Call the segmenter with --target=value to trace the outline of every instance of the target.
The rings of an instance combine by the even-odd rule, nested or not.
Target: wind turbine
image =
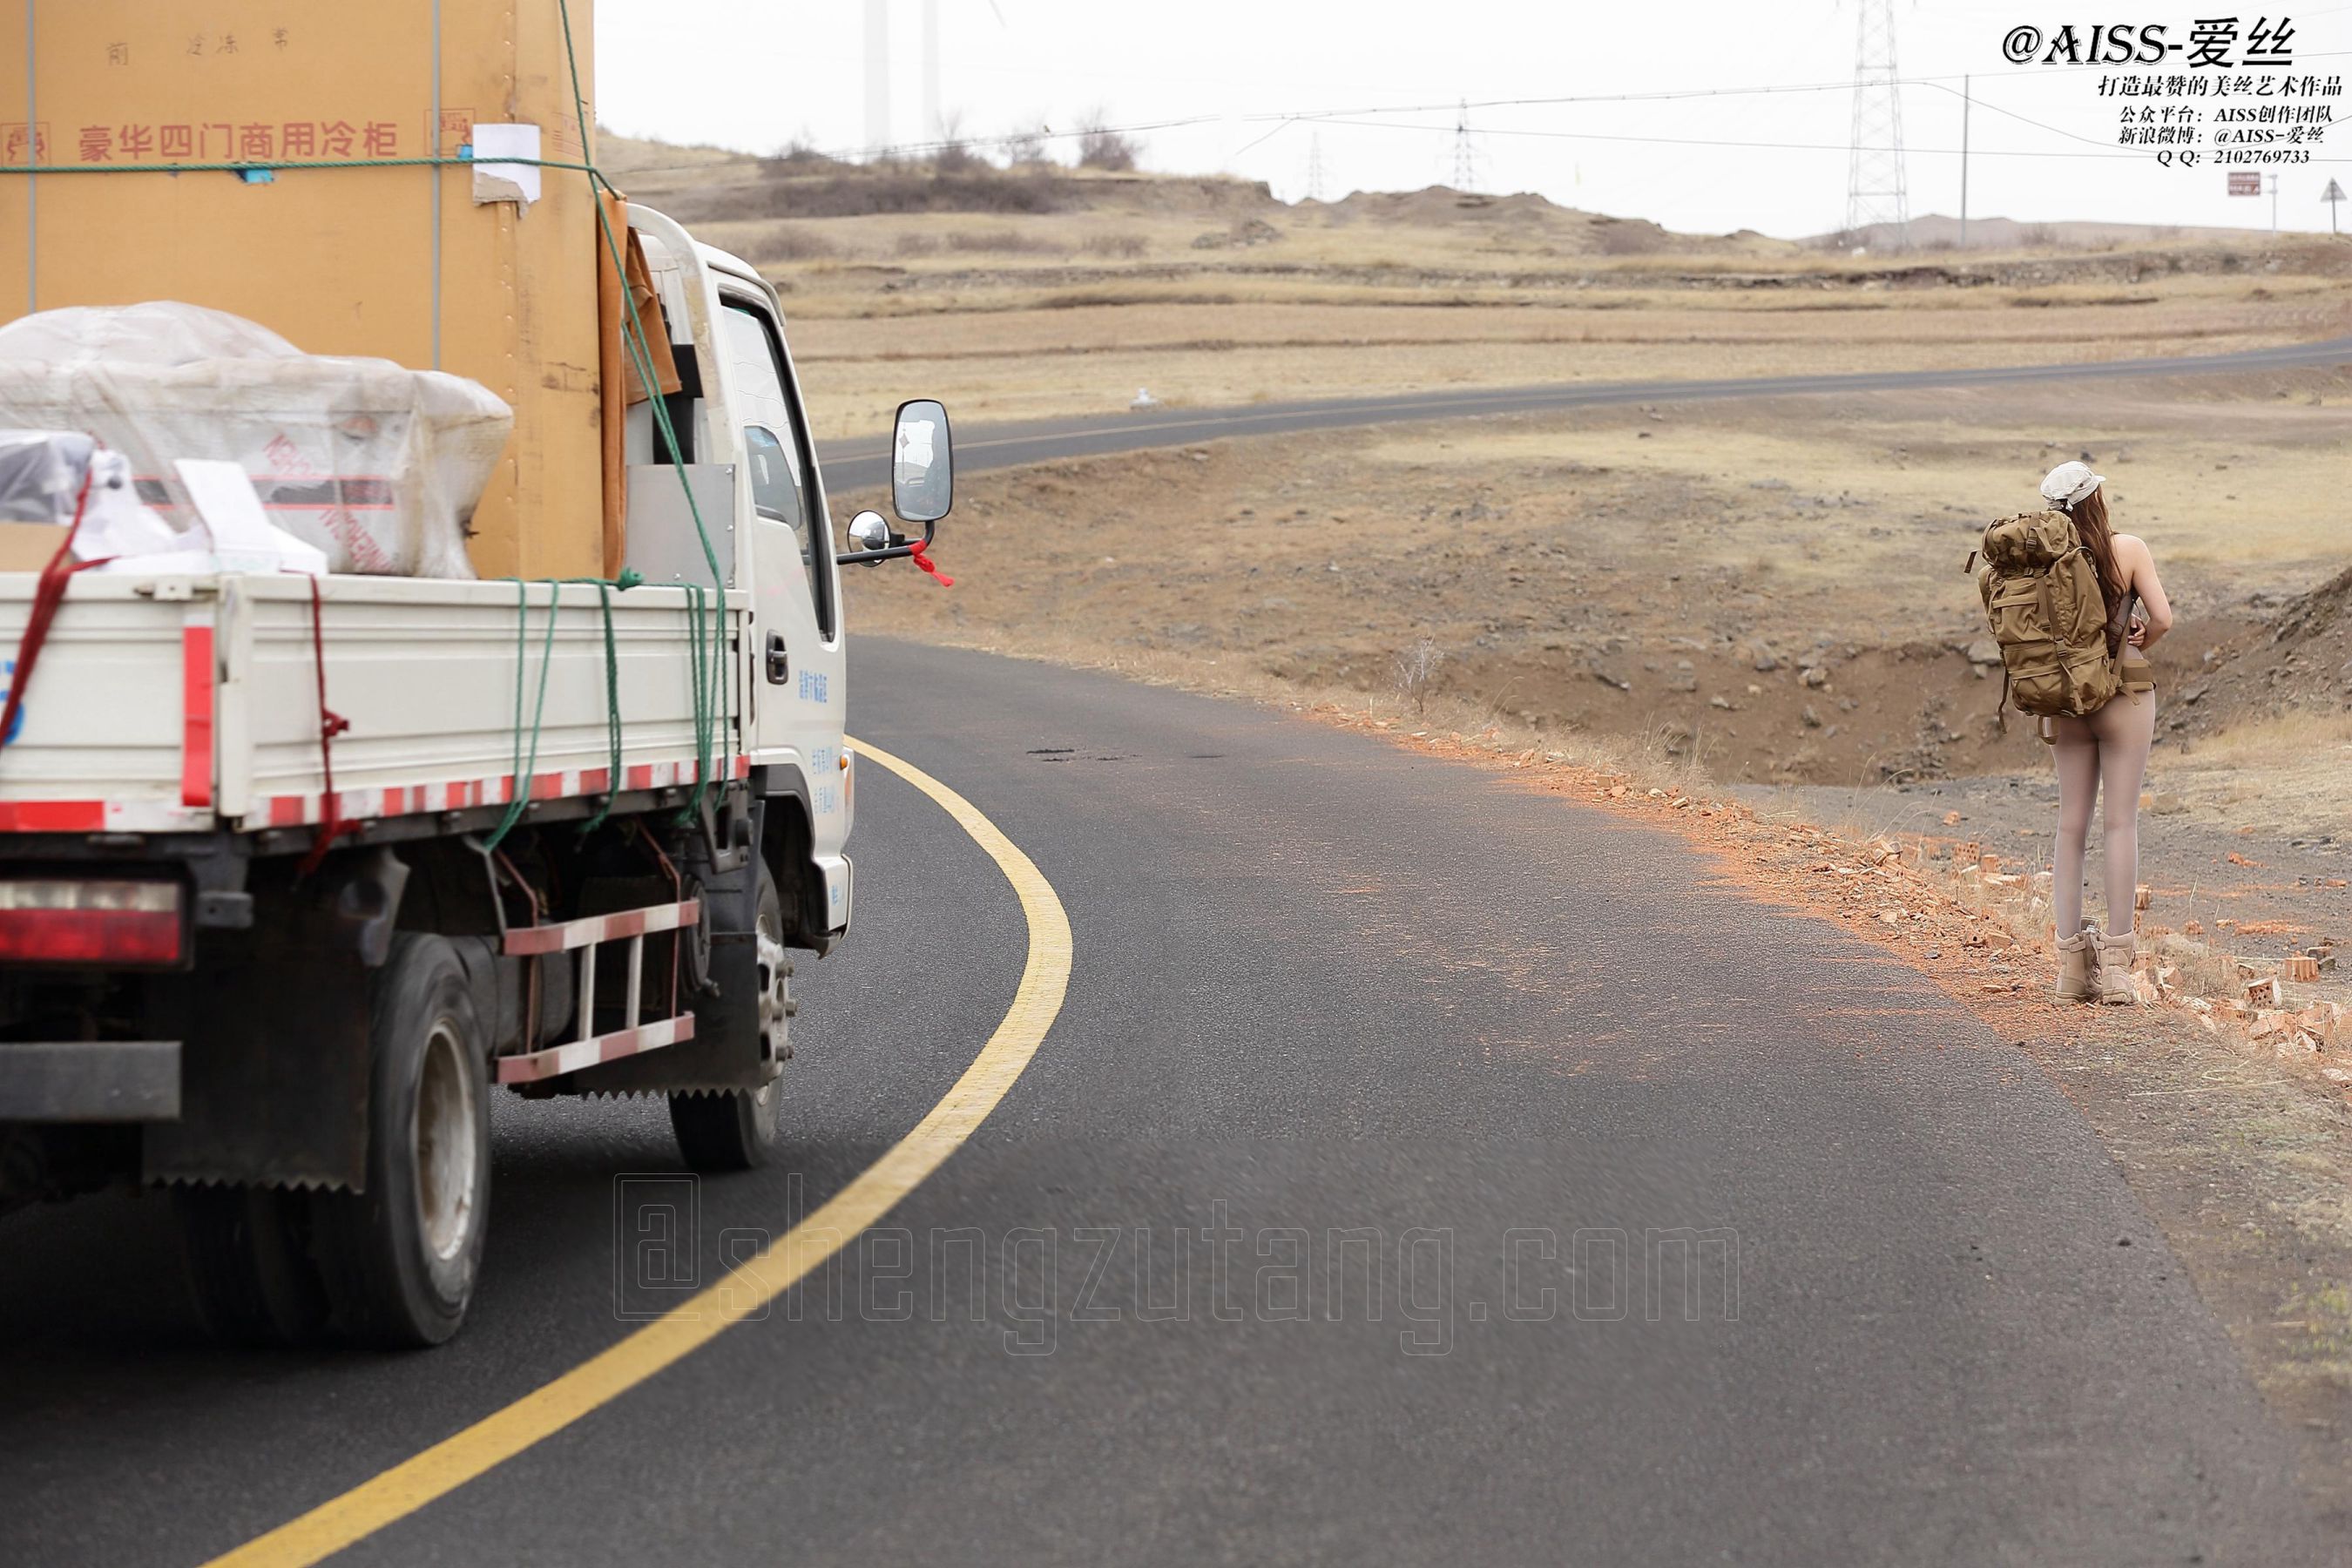
[[[889,33],[887,0],[865,0],[866,56],[866,139],[868,160],[878,156],[890,142],[890,107]]]

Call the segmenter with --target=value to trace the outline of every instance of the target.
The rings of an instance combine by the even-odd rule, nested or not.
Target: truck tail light
[[[183,949],[181,891],[178,883],[149,880],[30,879],[0,881],[0,963],[155,965],[179,963]]]

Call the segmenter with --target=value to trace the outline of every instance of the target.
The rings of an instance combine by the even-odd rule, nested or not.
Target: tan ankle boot
[[[2137,1005],[2138,994],[2133,981],[2132,967],[2136,952],[2135,934],[2112,935],[2097,932],[2098,964],[2095,984],[2097,1001],[2109,1005]]]
[[[2054,995],[2063,1002],[2090,1002],[2098,999],[2096,981],[2098,938],[2096,927],[2087,921],[2075,935],[2058,939],[2059,966]]]

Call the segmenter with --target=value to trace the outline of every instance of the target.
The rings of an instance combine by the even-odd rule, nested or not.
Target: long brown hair
[[[2104,600],[2112,620],[2116,606],[2128,590],[2129,583],[2121,575],[2101,486],[2074,505],[2069,512],[2083,542],[2097,567]]]

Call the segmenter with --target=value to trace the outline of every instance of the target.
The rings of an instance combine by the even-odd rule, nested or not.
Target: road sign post
[[[2337,226],[2337,204],[2346,199],[2345,194],[2339,183],[2331,177],[2321,198],[2330,208],[2331,237],[2340,233]]]

